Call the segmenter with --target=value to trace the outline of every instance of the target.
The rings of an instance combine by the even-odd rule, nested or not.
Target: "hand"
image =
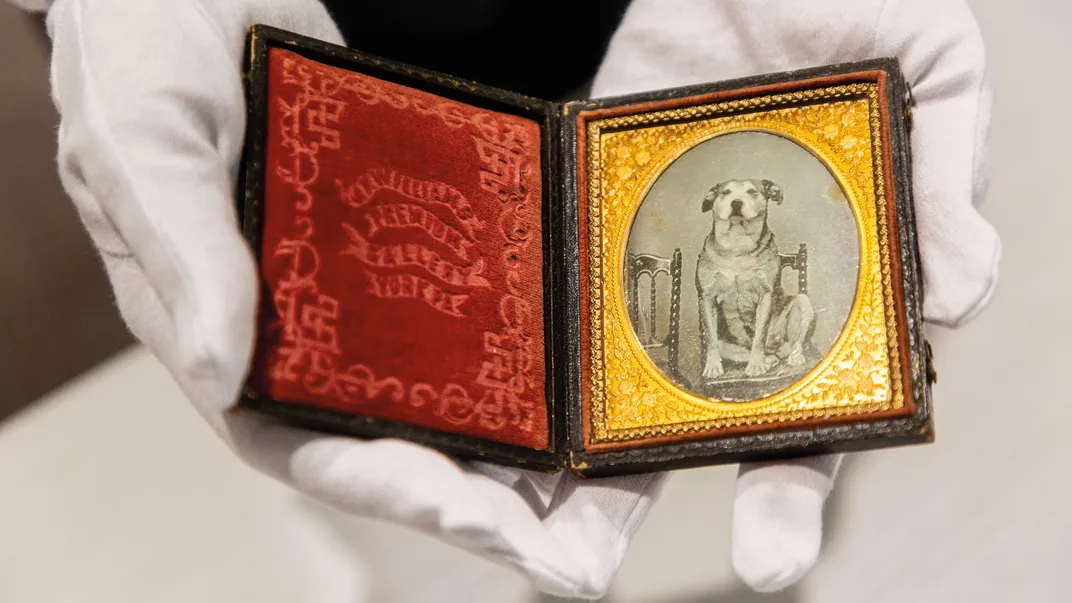
[[[253,23],[264,23],[339,44],[342,38],[324,8],[314,0],[135,0],[57,0],[47,19],[54,46],[52,69],[53,94],[62,118],[59,134],[59,168],[64,186],[75,202],[102,257],[123,316],[133,333],[159,357],[200,413],[242,459],[303,492],[345,511],[382,518],[429,532],[490,559],[516,568],[541,590],[563,596],[596,597],[602,595],[663,480],[660,475],[583,481],[568,475],[553,476],[457,462],[420,446],[394,440],[363,441],[308,432],[230,412],[246,373],[253,343],[257,282],[253,259],[237,228],[234,194],[246,120],[240,69],[247,31]]]
[[[897,56],[914,95],[912,144],[914,197],[925,284],[924,318],[941,325],[958,326],[978,313],[989,302],[996,282],[1000,244],[994,229],[975,211],[986,186],[986,136],[991,107],[981,37],[975,22],[963,0],[814,0],[810,2],[764,0],[635,0],[610,46],[594,87],[595,96],[615,95],[886,56]],[[775,591],[794,583],[814,565],[821,542],[821,512],[838,467],[839,457],[823,457],[792,462],[742,466],[739,475],[733,523],[732,559],[737,573],[756,590]]]

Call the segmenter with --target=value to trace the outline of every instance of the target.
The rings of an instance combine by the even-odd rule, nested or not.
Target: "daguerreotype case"
[[[249,116],[240,211],[245,234],[258,257],[262,299],[255,356],[242,406],[302,426],[361,437],[402,437],[463,458],[596,476],[918,443],[932,439],[930,386],[933,374],[921,318],[922,293],[910,185],[908,92],[895,60],[877,60],[626,96],[561,104],[533,99],[257,25],[251,32],[247,75]]]

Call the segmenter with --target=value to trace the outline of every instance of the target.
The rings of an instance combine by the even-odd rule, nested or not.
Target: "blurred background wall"
[[[57,116],[49,95],[47,38],[39,21],[0,0],[0,57],[4,57],[0,75],[0,420],[130,344],[132,340],[116,311],[102,266],[74,209],[61,188],[55,166]]]

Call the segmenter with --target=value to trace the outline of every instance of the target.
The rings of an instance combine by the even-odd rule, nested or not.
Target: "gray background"
[[[1072,126],[1063,103],[1072,96],[1072,5],[1054,0],[970,0],[984,35],[996,100],[992,142],[994,177],[984,213],[1003,236],[1002,278],[992,305],[977,321],[955,333],[931,327],[940,380],[935,390],[937,441],[934,445],[849,455],[827,510],[824,548],[817,567],[798,586],[773,596],[750,593],[733,575],[728,558],[735,466],[677,472],[636,536],[607,599],[608,603],[1067,603],[1071,600],[1072,468],[1072,397],[1067,380],[1072,329],[1072,280],[1054,277],[1069,263],[1072,206],[1062,178],[1072,163]],[[511,572],[410,530],[328,512],[249,470],[207,428],[160,365],[141,348],[131,348],[0,425],[0,602],[157,603],[310,602],[323,603],[550,603]],[[2,352],[24,370],[0,375],[0,393],[19,387],[26,369],[48,371],[55,354],[79,355],[84,345],[70,336],[73,322],[83,331],[118,322],[100,271],[54,178],[53,145],[55,118],[47,96],[47,58],[28,21],[0,1],[0,147],[7,154],[0,175],[20,188],[0,188],[0,246],[7,271],[35,261],[34,278],[0,280]],[[10,328],[32,333],[42,347],[8,348]],[[27,296],[19,287],[65,292]],[[67,223],[63,236],[47,225]],[[80,261],[82,272],[64,267]],[[64,383],[58,372],[47,383]]]
[[[59,182],[55,164],[57,115],[49,98],[47,40],[36,22],[0,0],[0,113],[0,420],[131,343],[132,339],[117,314],[106,277],[72,204],[66,197]]]
[[[785,201],[768,205],[768,221],[780,253],[797,253],[800,242],[808,245],[809,296],[817,313],[813,340],[820,353],[825,354],[843,329],[854,298],[858,272],[859,236],[853,213],[839,186],[824,164],[799,144],[777,135],[754,131],[724,134],[702,142],[679,157],[658,178],[640,205],[629,234],[627,252],[671,257],[675,248],[683,250],[680,366],[684,379],[697,384],[702,368],[695,273],[698,255],[712,227],[713,212],[701,212],[703,197],[714,184],[733,179],[770,179],[781,187]],[[669,321],[669,279],[663,275],[659,280],[658,335],[663,336]],[[796,272],[786,269],[783,276],[787,294],[796,292]],[[640,280],[640,308],[646,313],[649,307],[645,278]]]

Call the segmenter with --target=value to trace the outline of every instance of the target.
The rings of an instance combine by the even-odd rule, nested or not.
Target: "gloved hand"
[[[597,597],[604,593],[632,535],[649,508],[662,479],[651,475],[590,481],[457,462],[426,448],[395,440],[363,441],[308,432],[229,412],[242,384],[251,354],[257,286],[254,262],[236,222],[236,177],[245,129],[245,100],[240,77],[246,35],[251,24],[264,23],[334,43],[343,42],[327,11],[316,0],[58,0],[49,8],[48,25],[53,44],[52,75],[54,99],[60,111],[59,167],[63,184],[74,201],[102,257],[123,316],[133,333],[162,361],[199,412],[244,460],[299,490],[347,512],[377,517],[426,531],[493,560],[515,567],[543,591],[564,596]]]
[[[417,527],[523,572],[542,591],[567,596],[598,597],[605,589],[664,478],[656,475],[588,481],[454,462],[432,451],[396,440],[362,441],[307,432],[228,412],[243,380],[252,348],[256,277],[251,256],[237,230],[233,194],[245,123],[240,67],[247,27],[258,21],[337,43],[341,37],[323,8],[313,0],[138,0],[58,0],[49,11],[54,95],[60,114],[60,174],[103,258],[122,313],[132,331],[159,357],[201,414],[243,459],[301,491],[342,509]],[[845,2],[771,4],[752,1],[682,0],[676,3],[643,1],[632,8],[596,84],[599,93],[646,89],[879,54],[898,54],[917,87],[916,178],[930,317],[952,322],[984,303],[992,280],[990,256],[980,259],[982,246],[996,255],[996,239],[971,208],[979,135],[989,106],[981,102],[981,53],[973,22],[960,4],[946,3],[954,21],[937,20],[938,7],[891,3],[888,8]],[[818,551],[821,509],[838,461],[834,457],[805,462],[759,466],[741,471],[734,524],[734,559],[738,570],[751,585],[770,591],[791,583],[810,567]]]
[[[993,228],[975,210],[986,189],[986,141],[991,105],[980,32],[964,0],[634,0],[613,40],[594,85],[595,96],[622,94],[886,56],[898,57],[914,97],[912,145],[914,197],[925,290],[924,315],[929,322],[957,327],[977,314],[992,299],[1001,245]],[[837,456],[741,467],[734,506],[732,556],[735,571],[755,590],[774,592],[795,582],[814,565],[821,544],[822,506],[831,489],[839,460]]]

